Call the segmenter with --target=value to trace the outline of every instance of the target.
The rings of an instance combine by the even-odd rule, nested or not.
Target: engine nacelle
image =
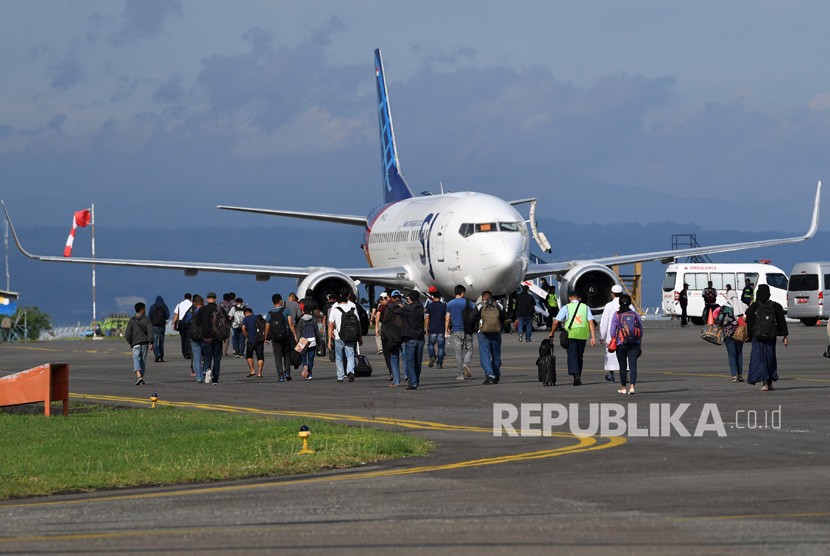
[[[567,302],[568,291],[575,290],[582,294],[582,301],[592,309],[602,309],[612,298],[611,288],[615,285],[622,285],[617,276],[608,266],[596,264],[590,264],[582,266],[574,267],[563,278],[560,282],[559,298],[563,304]]]
[[[313,297],[320,307],[325,306],[326,295],[329,293],[336,295],[344,289],[357,295],[357,284],[347,275],[339,271],[332,269],[321,269],[311,273],[300,282],[297,293],[298,297],[302,299],[306,295],[306,291],[310,289],[313,291]]]

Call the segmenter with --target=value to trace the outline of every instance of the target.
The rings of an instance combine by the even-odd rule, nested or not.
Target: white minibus
[[[787,299],[788,316],[799,319],[807,326],[814,326],[819,319],[827,319],[830,314],[824,303],[825,299],[830,293],[830,262],[807,262],[794,264],[789,285]]]

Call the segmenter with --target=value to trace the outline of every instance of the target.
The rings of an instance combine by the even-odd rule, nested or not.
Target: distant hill
[[[366,263],[359,246],[363,237],[358,229],[327,224],[315,226],[302,222],[287,226],[283,220],[282,225],[231,230],[213,228],[162,230],[141,227],[138,223],[119,229],[97,227],[96,233],[96,253],[100,257],[287,265],[359,266]],[[252,276],[202,273],[195,277],[186,277],[179,271],[131,269],[99,266],[97,270],[97,298],[99,318],[113,312],[130,312],[137,298],[150,303],[160,294],[172,309],[186,291],[204,293],[212,289],[221,294],[230,290],[244,298],[257,312],[269,308],[271,293],[296,291],[295,280],[273,278],[267,282],[256,282]],[[553,246],[553,254],[543,254],[533,245],[533,251],[547,261],[584,259],[606,255],[670,249],[672,233],[695,233],[701,245],[795,235],[803,232],[775,232],[755,233],[704,230],[674,223],[585,225],[559,220],[539,220],[540,229],[546,233]],[[55,325],[86,323],[91,319],[91,270],[89,266],[40,263],[25,258],[10,245],[11,289],[20,293],[20,305],[36,305],[51,315]],[[746,262],[764,258],[788,272],[795,262],[828,259],[826,251],[830,233],[820,231],[813,240],[793,245],[712,256],[713,260],[724,262]],[[68,230],[64,228],[27,226],[17,229],[27,250],[41,254],[61,254]],[[665,267],[657,262],[644,265],[644,307],[660,306],[660,291]],[[75,244],[74,256],[90,256],[90,236],[87,229],[80,229]]]

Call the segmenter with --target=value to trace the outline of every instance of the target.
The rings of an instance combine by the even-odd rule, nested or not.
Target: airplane
[[[545,276],[556,276],[562,299],[572,290],[580,290],[587,305],[600,310],[611,298],[610,288],[621,281],[608,266],[659,260],[665,263],[684,257],[793,243],[810,239],[817,231],[821,186],[818,181],[809,231],[802,236],[581,260],[548,263],[530,262],[529,240],[531,235],[543,250],[551,251],[546,238],[536,228],[535,215],[536,199],[504,200],[489,194],[470,191],[414,196],[401,173],[381,53],[378,48],[374,53],[383,179],[383,204],[366,216],[315,213],[219,205],[219,209],[271,215],[358,226],[363,229],[363,250],[369,267],[360,268],[304,267],[95,258],[69,258],[31,254],[23,248],[3,202],[3,207],[18,249],[26,256],[39,261],[183,270],[188,277],[202,271],[254,275],[259,282],[274,276],[298,279],[300,296],[310,289],[315,299],[321,302],[327,293],[348,290],[356,294],[358,285],[416,289],[424,293],[432,284],[450,297],[458,283],[466,287],[466,298],[475,299],[486,289],[498,296],[514,292],[522,281]],[[526,220],[514,207],[530,203],[530,219]]]

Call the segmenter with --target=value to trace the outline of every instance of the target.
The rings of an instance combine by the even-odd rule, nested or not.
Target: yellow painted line
[[[804,512],[802,513],[763,514],[744,514],[732,515],[710,516],[692,516],[676,518],[672,521],[720,521],[739,520],[762,519],[777,519],[792,518],[815,517],[826,517],[830,516],[830,512]]]

